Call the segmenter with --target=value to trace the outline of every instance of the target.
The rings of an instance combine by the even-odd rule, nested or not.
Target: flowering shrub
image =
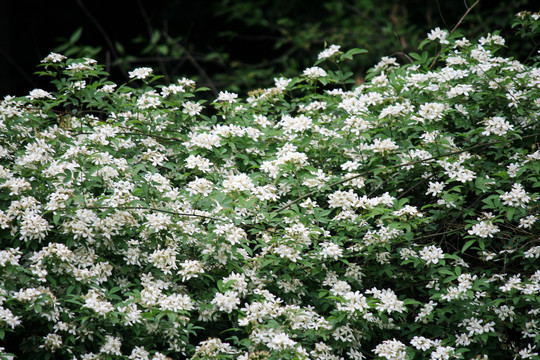
[[[5,97],[0,106],[0,228],[0,336],[3,340],[3,358],[62,359],[414,359],[507,359],[515,357],[537,359],[540,324],[539,157],[540,69],[495,55],[505,40],[493,33],[475,42],[436,29],[424,45],[439,45],[438,58],[413,53],[414,63],[401,66],[387,57],[370,71],[368,81],[358,86],[339,67],[363,50],[342,51],[336,46],[329,47],[303,75],[290,79],[278,78],[274,88],[254,90],[246,100],[225,91],[211,104],[197,99],[197,85],[186,78],[172,85],[152,87],[156,76],[149,67],[131,71],[132,84],[112,84],[100,65],[90,59],[69,59],[54,53],[43,60],[39,73],[51,77],[56,91],[34,90],[26,97]]]

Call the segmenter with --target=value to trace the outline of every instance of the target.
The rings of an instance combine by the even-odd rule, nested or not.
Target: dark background
[[[0,98],[8,94],[22,96],[37,87],[46,87],[47,83],[33,74],[38,63],[54,49],[64,44],[77,29],[82,27],[83,31],[75,46],[68,46],[63,52],[72,51],[71,56],[90,56],[107,65],[113,81],[126,81],[126,71],[141,66],[151,66],[168,81],[185,75],[196,78],[199,84],[222,90],[244,91],[250,88],[267,86],[274,76],[298,72],[315,61],[317,53],[324,48],[325,41],[336,42],[346,48],[357,46],[370,50],[364,64],[352,70],[360,76],[382,56],[413,50],[433,27],[452,28],[474,1],[437,0],[357,0],[345,1],[253,0],[233,1],[227,0],[115,1],[89,0],[55,1],[0,0]],[[527,0],[508,1],[492,0],[481,0],[459,27],[468,36],[478,36],[499,28],[505,37],[511,37],[510,25],[513,15],[519,10],[538,10],[537,1]],[[163,35],[150,50],[146,49],[154,32]],[[163,32],[175,38],[177,43],[167,45]],[[526,57],[527,51],[514,48],[517,57]],[[169,50],[156,50],[160,44]],[[122,44],[123,52],[118,49],[116,43]]]

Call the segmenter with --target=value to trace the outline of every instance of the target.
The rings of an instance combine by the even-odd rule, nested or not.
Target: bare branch
[[[115,59],[120,59],[119,55],[116,50],[113,43],[109,37],[107,33],[98,21],[84,5],[82,0],[76,0],[78,5],[81,9],[88,17],[94,24],[98,30],[104,38],[112,54]],[[120,70],[127,80],[129,77],[125,70],[120,66]]]
[[[467,10],[464,14],[452,29],[450,32],[450,35],[454,33],[455,31],[461,24],[465,18],[470,12],[480,1],[481,0],[476,0],[476,1],[471,7],[467,7],[466,3],[466,1],[465,0],[465,5],[467,8]],[[440,49],[433,61],[429,67],[430,71],[436,63],[440,55],[441,51]]]
[[[150,19],[141,1],[142,0],[137,0],[137,4],[139,8],[142,17],[146,25],[149,38],[151,38],[153,34],[154,30],[151,23]],[[165,76],[165,80],[168,84],[170,82],[170,78],[168,74],[167,70],[162,60],[161,61],[161,56],[158,55],[156,58],[160,68],[161,73]]]
[[[207,81],[208,85],[216,97],[218,96],[218,92],[216,87],[206,72],[199,64],[190,52],[180,43],[174,39],[169,36],[167,32],[163,31],[162,34],[177,47],[185,53],[187,57],[189,62],[193,65],[202,77]]]

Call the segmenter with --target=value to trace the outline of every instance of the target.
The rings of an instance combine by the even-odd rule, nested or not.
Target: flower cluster
[[[291,79],[276,78],[275,87],[254,92],[247,98],[225,91],[207,102],[194,82],[185,78],[168,86],[152,86],[155,77],[150,68],[135,69],[129,84],[115,84],[108,80],[102,66],[89,59],[69,59],[53,52],[39,65],[56,78],[57,91],[36,89],[27,96],[4,98],[0,103],[0,249],[0,346],[0,358],[137,359],[330,359],[334,360],[431,358],[438,359],[538,358],[535,342],[540,335],[538,209],[540,87],[538,68],[494,55],[505,42],[496,32],[477,41],[462,39],[438,28],[429,34],[438,62],[419,57],[415,63],[401,66],[395,58],[383,58],[359,86],[339,70],[339,63],[363,52],[359,49],[337,56],[341,48],[334,44],[319,54],[318,65]]]

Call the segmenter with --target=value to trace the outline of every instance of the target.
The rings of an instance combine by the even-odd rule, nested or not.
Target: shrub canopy
[[[90,58],[70,59],[52,52],[40,66],[40,75],[51,76],[55,91],[35,89],[27,97],[5,97],[0,106],[0,237],[0,334],[4,343],[3,358],[16,354],[22,358],[111,359],[361,359],[538,358],[540,285],[538,226],[540,69],[495,54],[505,41],[494,32],[475,42],[436,28],[423,45],[437,50],[413,55],[414,63],[400,66],[393,58],[382,58],[359,87],[340,67],[364,51],[328,46],[314,65],[295,78],[276,78],[274,88],[254,90],[246,100],[225,91],[211,104],[197,98],[202,89],[186,78],[166,86],[152,86],[157,77],[150,68],[134,69],[129,84],[112,84],[101,66]]]

